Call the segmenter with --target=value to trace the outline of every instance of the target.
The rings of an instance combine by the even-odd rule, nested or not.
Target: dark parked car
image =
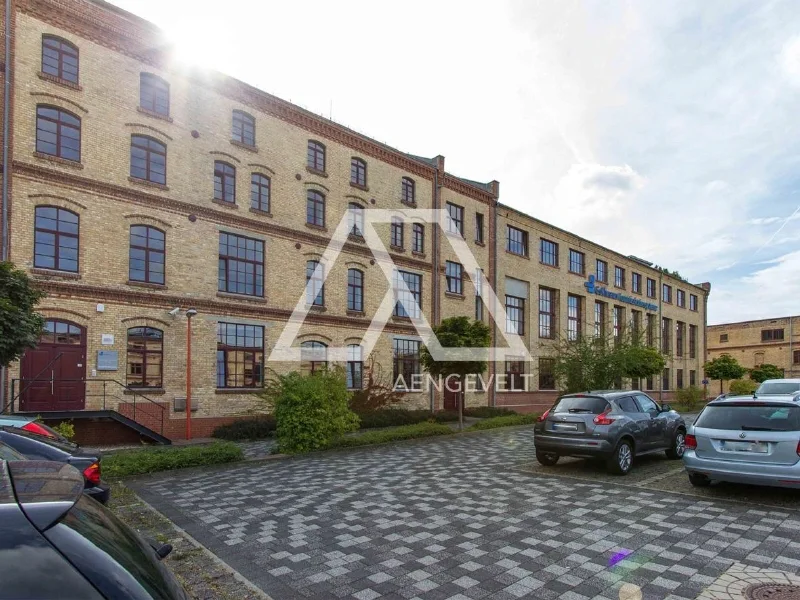
[[[83,477],[74,467],[62,463],[39,461],[0,461],[0,553],[3,557],[3,567],[0,573],[0,599],[75,600],[117,599],[150,600],[188,600],[188,596],[172,574],[160,561],[171,550],[168,546],[157,548],[146,542],[102,505],[83,495]]]
[[[652,398],[639,391],[593,391],[584,393],[565,395],[538,419],[534,429],[534,441],[537,459],[542,465],[549,466],[555,465],[561,456],[567,456],[605,459],[610,472],[625,475],[631,470],[634,457],[663,451],[670,459],[680,459],[684,453],[686,426],[681,416],[667,405],[659,406]]]
[[[0,442],[15,450],[26,458],[32,460],[48,460],[70,464],[78,469],[84,477],[85,493],[105,505],[110,497],[110,487],[101,481],[101,458],[100,454],[83,451],[78,445],[67,442],[60,442],[48,437],[10,427],[0,427]]]

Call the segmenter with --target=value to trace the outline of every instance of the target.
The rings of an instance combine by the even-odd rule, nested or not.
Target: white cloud
[[[794,85],[800,86],[800,36],[789,39],[784,45],[779,56],[779,62],[788,80]]]

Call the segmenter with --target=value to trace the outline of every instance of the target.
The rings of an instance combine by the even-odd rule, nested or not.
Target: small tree
[[[779,379],[784,377],[784,371],[775,365],[773,364],[761,364],[763,365],[757,366],[750,370],[750,379],[755,382],[760,383],[769,379]]]
[[[362,413],[376,411],[399,403],[403,397],[402,393],[394,389],[393,382],[385,377],[382,365],[374,360],[374,355],[370,355],[366,368],[367,378],[362,388],[353,392],[350,402],[350,408],[357,413]]]
[[[747,373],[747,369],[739,364],[737,360],[728,354],[722,354],[722,355],[708,362],[704,366],[704,370],[706,377],[720,381],[720,394],[723,394],[723,382],[727,380],[736,379],[740,379]]]
[[[34,311],[36,304],[44,297],[44,293],[33,288],[30,280],[24,272],[16,268],[9,262],[0,262],[0,366],[6,366],[21,356],[26,348],[35,347],[42,333],[44,319]]]
[[[736,379],[730,381],[729,388],[730,393],[734,395],[750,395],[754,393],[758,385],[755,381],[746,379]]]
[[[487,325],[479,321],[472,320],[465,316],[446,318],[433,331],[442,347],[447,348],[488,348],[491,343],[491,330]],[[455,377],[458,382],[459,429],[463,429],[463,423],[464,383],[467,375],[479,375],[485,372],[487,368],[487,361],[452,361],[448,360],[438,361],[434,359],[427,348],[423,347],[420,353],[420,364],[433,376],[446,378]]]
[[[700,401],[704,399],[704,393],[703,389],[693,385],[690,385],[689,387],[678,389],[675,393],[676,400],[685,406],[689,410],[696,408]]]

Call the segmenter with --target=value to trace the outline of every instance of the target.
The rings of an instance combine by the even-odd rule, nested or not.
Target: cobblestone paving
[[[322,454],[275,462],[156,476],[130,483],[140,495],[273,598],[419,598],[423,599],[512,598],[618,599],[623,585],[647,599],[694,599],[736,563],[795,574],[800,568],[800,511],[701,499],[624,485],[624,478],[588,481],[520,471],[534,462],[532,429],[527,428]]]

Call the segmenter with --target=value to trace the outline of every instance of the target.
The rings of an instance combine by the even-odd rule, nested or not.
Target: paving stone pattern
[[[313,455],[284,461],[156,476],[131,483],[138,493],[273,598],[419,598],[423,599],[512,598],[619,599],[621,587],[641,590],[642,599],[694,599],[735,563],[794,573],[800,569],[800,513],[758,506],[711,501],[604,482],[589,482],[522,472],[517,468],[534,460],[532,430],[518,429]]]

